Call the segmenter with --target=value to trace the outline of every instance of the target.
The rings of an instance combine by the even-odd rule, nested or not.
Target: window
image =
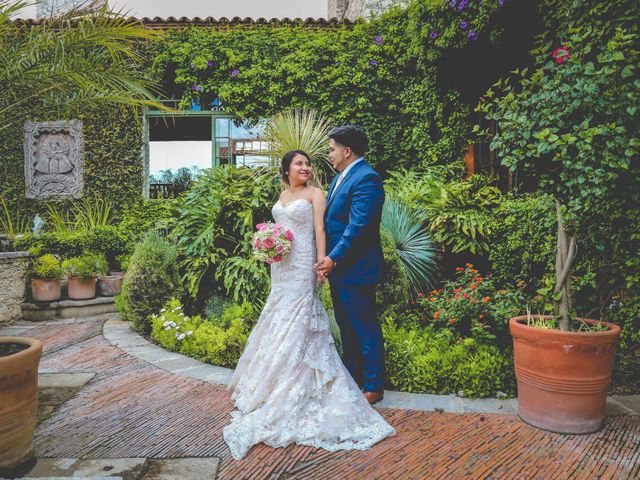
[[[211,101],[211,111],[202,111],[199,104],[192,105],[192,110],[170,113],[159,111],[147,111],[145,115],[146,119],[146,164],[149,183],[154,184],[167,183],[161,180],[171,178],[180,168],[182,172],[187,170],[196,175],[202,170],[213,166],[231,164],[253,167],[264,165],[269,159],[267,152],[267,143],[263,140],[265,121],[253,126],[225,112],[219,101]]]

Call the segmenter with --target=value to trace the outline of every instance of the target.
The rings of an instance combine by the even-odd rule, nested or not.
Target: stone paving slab
[[[38,374],[38,388],[47,387],[82,387],[92,379],[95,375],[95,373],[65,374],[43,373]]]
[[[177,458],[175,459],[150,459],[148,462],[148,467],[147,471],[143,477],[143,480],[202,480],[215,479],[220,462],[220,458]]]
[[[76,458],[40,458],[37,462],[33,469],[26,474],[26,478],[36,478],[40,479],[49,477],[76,478],[109,478],[113,480],[114,477],[134,480],[138,478],[142,472],[146,459],[142,458],[98,459],[85,460]]]

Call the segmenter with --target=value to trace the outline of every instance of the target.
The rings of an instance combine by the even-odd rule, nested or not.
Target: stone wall
[[[22,319],[22,314],[21,305],[25,301],[28,276],[28,271],[30,264],[30,255],[26,252],[10,252],[6,253],[0,253],[0,326]]]

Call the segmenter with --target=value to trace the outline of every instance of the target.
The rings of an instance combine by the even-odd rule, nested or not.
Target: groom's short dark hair
[[[328,136],[336,142],[346,147],[350,147],[353,152],[357,155],[363,155],[367,149],[368,145],[368,139],[363,129],[356,125],[344,125],[333,128],[329,133]]]

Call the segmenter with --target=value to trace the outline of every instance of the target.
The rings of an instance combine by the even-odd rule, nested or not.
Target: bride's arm
[[[321,189],[316,188],[312,196],[313,216],[317,256],[317,260],[320,261],[326,254],[326,240],[324,222],[324,214],[326,206],[326,198],[324,193]]]

